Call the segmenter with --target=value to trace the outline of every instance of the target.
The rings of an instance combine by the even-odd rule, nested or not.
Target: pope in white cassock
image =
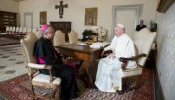
[[[123,25],[121,24],[117,24],[119,25],[115,26],[114,31],[115,35],[110,45],[104,48],[104,49],[101,54],[102,55],[105,53],[103,52],[107,50],[111,50],[114,52],[110,54],[105,58],[100,59],[99,61],[96,78],[95,83],[96,86],[100,91],[105,92],[116,92],[116,90],[122,90],[122,86],[121,79],[122,75],[121,74],[122,71],[121,66],[122,62],[119,61],[119,58],[122,57],[130,57],[135,56],[135,50],[134,45],[132,40],[128,35],[124,33],[125,29]],[[127,64],[126,68],[135,68],[136,66],[136,62],[134,61],[129,61]]]

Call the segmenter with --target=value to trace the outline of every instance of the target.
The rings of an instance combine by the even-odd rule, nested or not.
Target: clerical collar
[[[50,40],[44,37],[43,37],[45,40],[50,41]]]
[[[122,37],[122,35],[123,37],[125,33],[124,33],[118,37],[116,36],[118,38]]]

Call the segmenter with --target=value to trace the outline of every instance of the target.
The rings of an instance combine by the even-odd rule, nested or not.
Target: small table
[[[85,84],[85,87],[90,88],[92,83],[92,79],[88,71],[88,68],[91,62],[97,58],[99,58],[102,50],[104,49],[102,48],[91,48],[88,46],[80,46],[76,44],[64,44],[66,45],[55,46],[55,48],[58,48],[59,53],[66,56],[77,57],[75,58],[81,59],[80,63],[82,64],[83,62],[84,64],[83,68],[84,72],[81,76],[82,77]]]

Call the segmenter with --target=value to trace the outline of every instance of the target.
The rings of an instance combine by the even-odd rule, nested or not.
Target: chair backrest
[[[9,28],[10,33],[11,32],[12,32],[13,27],[11,25]]]
[[[9,30],[9,26],[6,26],[6,32],[10,31]]]
[[[34,34],[36,35],[38,39],[42,36],[42,32],[40,31],[38,31]]]
[[[27,29],[28,28],[24,27],[22,32],[25,33],[27,33]]]
[[[12,28],[12,33],[14,33],[16,29],[16,27],[14,25]]]
[[[27,32],[32,32],[32,30],[29,26],[29,28],[27,28]]]
[[[18,33],[19,31],[19,27],[16,27],[16,29],[15,33]]]
[[[34,47],[35,43],[38,39],[36,35],[35,34],[31,32],[32,33],[28,33],[28,35],[24,38],[20,40],[20,42],[22,46],[23,51],[26,59],[27,64],[30,63],[37,63],[37,61],[35,57],[33,55]]]
[[[156,36],[156,32],[151,32],[146,28],[142,29],[141,31],[137,32],[134,33],[133,37],[133,41],[136,46],[138,50],[138,54],[142,54],[143,53],[147,55],[146,57],[143,57],[137,60],[137,63],[142,66],[144,66],[146,61],[151,49],[153,43]]]
[[[55,35],[53,41],[53,45],[56,46],[65,44],[65,33],[61,32],[63,31],[57,30],[55,33]]]
[[[37,30],[38,29],[34,28],[33,27],[32,32],[36,34]]]
[[[74,43],[78,43],[78,33],[76,33],[76,32],[72,30],[69,34],[68,32],[69,42],[70,44]]]
[[[19,29],[19,33],[22,33],[23,32],[23,28],[21,26]]]

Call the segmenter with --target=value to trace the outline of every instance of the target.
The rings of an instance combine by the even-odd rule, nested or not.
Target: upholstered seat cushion
[[[32,82],[41,82],[50,83],[50,76],[49,75],[45,75],[45,74],[40,73],[36,75],[32,80]],[[56,85],[60,85],[61,83],[61,79],[59,78],[54,77],[53,80],[54,78],[53,84]]]
[[[141,75],[142,74],[142,70],[143,68],[139,66],[135,67],[137,68],[127,68],[127,69],[122,71],[122,77],[125,77],[137,75]]]

